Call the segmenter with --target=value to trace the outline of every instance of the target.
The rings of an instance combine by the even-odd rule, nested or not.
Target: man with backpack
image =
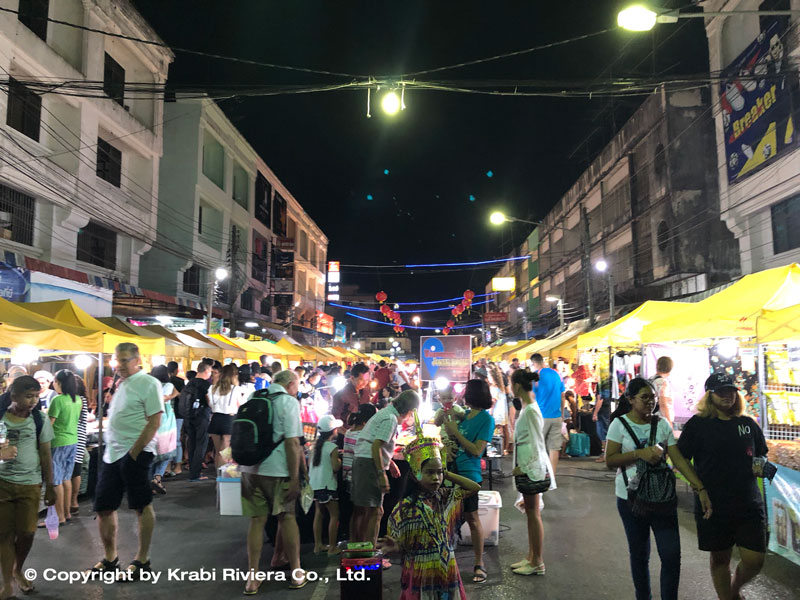
[[[211,415],[211,410],[208,398],[208,394],[211,384],[212,367],[205,361],[198,364],[196,376],[187,383],[179,396],[177,418],[182,418],[186,427],[190,482],[198,482],[208,480],[208,476],[202,475],[203,459],[205,455],[209,438],[208,431]]]
[[[39,503],[43,478],[46,485],[45,494],[45,505],[52,506],[56,499],[53,483],[53,473],[50,446],[54,433],[50,422],[38,408],[40,385],[33,377],[23,376],[14,380],[10,388],[9,401],[0,406],[0,420],[7,429],[7,440],[0,447],[0,458],[4,461],[0,466],[0,566],[2,570],[3,586],[0,590],[0,598],[13,597],[13,585],[15,580],[21,592],[26,594],[33,591],[35,585],[24,576],[23,565],[31,548],[37,527]]]
[[[300,567],[300,537],[295,515],[295,503],[300,494],[300,481],[302,454],[301,440],[303,432],[297,395],[300,380],[294,371],[285,370],[275,374],[269,390],[258,391],[240,410],[234,422],[231,446],[234,457],[241,466],[243,515],[251,517],[247,539],[248,569],[253,573],[258,571],[263,541],[264,528],[270,515],[275,516],[278,522],[274,554],[284,553],[289,563],[292,575],[290,590],[304,587],[308,581]],[[271,430],[271,443],[263,444],[259,456],[253,457],[247,449],[256,444],[242,442],[260,440],[252,433],[253,427],[263,436]],[[246,595],[256,594],[262,582],[251,579],[247,583],[244,591]],[[256,464],[246,465],[262,457]],[[248,456],[243,461],[240,452]],[[252,434],[246,435],[248,425]],[[254,415],[249,420],[248,413]]]

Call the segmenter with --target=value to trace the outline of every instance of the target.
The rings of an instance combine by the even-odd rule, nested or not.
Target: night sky
[[[229,99],[220,103],[222,108],[330,239],[328,258],[347,264],[377,265],[480,260],[505,256],[531,229],[522,225],[490,228],[487,215],[498,207],[519,218],[541,219],[643,99],[582,99],[503,97],[435,91],[413,91],[406,94],[407,109],[392,119],[383,114],[373,96],[372,118],[366,119],[366,91]],[[246,0],[134,0],[134,4],[168,44],[235,57],[323,70],[376,76],[411,72],[505,53],[612,28],[621,3],[603,0],[494,2],[461,1],[349,2]],[[618,30],[558,48],[427,76],[439,80],[598,80],[707,71],[707,45],[701,19],[659,26],[650,34],[632,34]],[[177,52],[168,78],[174,85],[249,85],[328,84],[347,79],[239,64]],[[367,293],[385,289],[394,301],[427,300],[460,295],[467,287],[481,289],[493,272],[464,270],[435,275],[392,276],[384,269],[343,273],[343,282],[359,282]]]

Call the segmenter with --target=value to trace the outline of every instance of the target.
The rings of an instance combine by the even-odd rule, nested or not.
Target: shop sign
[[[483,316],[484,323],[488,324],[505,323],[508,321],[508,312],[485,312]]]
[[[340,323],[335,325],[335,330],[334,339],[342,343],[347,343],[347,339],[346,326]]]
[[[720,106],[722,110],[728,177],[729,182],[734,182],[767,163],[794,145],[795,139],[791,108],[791,84],[787,76],[792,70],[783,40],[783,29],[778,22],[772,22],[722,73]]]
[[[515,290],[515,277],[495,277],[491,279],[492,291],[499,292],[503,291],[510,292]]]
[[[421,380],[430,381],[443,377],[452,382],[467,382],[471,376],[472,355],[471,350],[471,336],[465,335],[451,335],[449,336],[433,336],[420,338],[421,356],[420,366]]]
[[[292,238],[278,237],[276,241],[276,245],[278,249],[285,251],[289,251],[293,252],[295,249],[295,240]]]
[[[293,279],[281,279],[273,278],[271,280],[272,290],[277,293],[290,293],[294,291],[294,283]]]
[[[4,262],[0,262],[0,297],[6,300],[14,302],[22,302],[27,301],[27,297],[30,287],[30,272],[26,269],[11,266]]]

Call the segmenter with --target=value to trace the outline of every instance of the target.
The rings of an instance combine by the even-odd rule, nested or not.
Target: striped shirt
[[[343,480],[348,482],[352,481],[352,466],[354,458],[355,448],[361,430],[354,430],[350,429],[345,433],[342,458],[342,470]]]
[[[88,408],[86,397],[82,397],[82,406],[77,429],[77,443],[75,455],[75,464],[82,464],[83,462],[86,449]]]

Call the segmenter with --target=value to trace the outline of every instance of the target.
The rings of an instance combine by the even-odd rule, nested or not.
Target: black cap
[[[739,390],[731,377],[723,373],[713,373],[706,381],[704,387],[706,391],[717,392],[723,389],[730,389]]]

